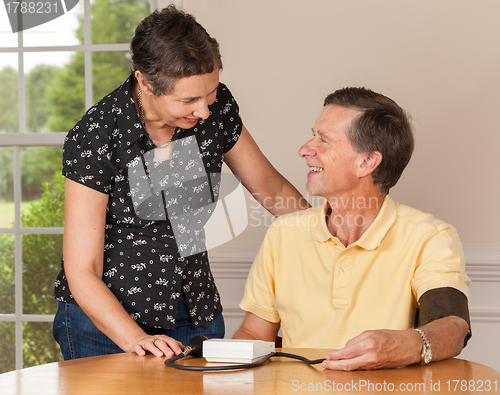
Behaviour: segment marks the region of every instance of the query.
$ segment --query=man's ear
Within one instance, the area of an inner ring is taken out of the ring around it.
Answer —
[[[151,93],[152,95],[152,89],[150,85],[146,82],[146,80],[142,74],[139,70],[136,70],[134,74],[138,82],[139,86],[143,92],[143,93],[147,94]]]
[[[365,177],[373,173],[373,172],[378,166],[381,162],[384,156],[378,151],[374,151],[369,154],[365,155],[357,169],[357,176],[361,178]]]

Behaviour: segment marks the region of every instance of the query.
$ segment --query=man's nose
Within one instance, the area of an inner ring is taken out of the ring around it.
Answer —
[[[310,140],[302,146],[300,147],[298,152],[301,157],[304,158],[308,157],[309,156],[314,156],[316,152],[312,143],[312,139]]]

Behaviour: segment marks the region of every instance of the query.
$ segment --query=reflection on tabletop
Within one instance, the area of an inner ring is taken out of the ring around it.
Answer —
[[[500,375],[492,369],[480,364],[459,359],[436,362],[424,367],[414,366],[408,368],[349,372],[324,370],[321,365],[310,365],[296,360],[275,357],[262,366],[246,370],[219,372],[201,372],[177,370],[164,365],[165,358],[149,355],[142,357],[129,353],[125,353],[48,364],[7,373],[0,375],[1,395],[21,394],[40,395],[51,394],[146,394],[150,395],[175,393],[180,394],[291,394],[299,392],[327,392],[364,394],[379,392],[409,392],[413,394],[427,394],[432,392],[468,394],[479,391],[487,393],[499,393]],[[329,350],[307,349],[284,349],[281,351],[298,354],[311,359],[323,358]],[[180,364],[200,366],[209,365],[203,358],[186,358],[176,361]]]

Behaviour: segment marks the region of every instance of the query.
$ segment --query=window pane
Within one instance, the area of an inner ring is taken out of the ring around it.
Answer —
[[[3,53],[0,56],[0,85],[2,88],[2,93],[0,96],[0,133],[18,133],[18,69],[17,54]]]
[[[92,53],[92,69],[93,91],[93,102],[96,102],[100,99],[114,90],[121,85],[130,74],[132,66],[130,52],[128,51],[112,51],[107,52],[96,52]]]
[[[80,24],[80,18],[83,18],[83,5],[84,1],[80,1],[78,5],[64,14],[50,21],[23,31],[24,46],[28,47],[47,46],[75,45],[80,44],[76,32]],[[81,31],[79,34],[84,35]]]
[[[0,47],[16,47],[18,43],[18,35],[12,32],[12,30],[9,19],[7,13],[2,10],[0,13]]]
[[[13,176],[13,149],[10,147],[0,148],[0,228],[13,227],[15,218],[14,205]]]
[[[11,322],[0,322],[0,348],[2,351],[0,354],[0,373],[2,373],[15,370],[15,323]]]
[[[62,227],[64,223],[64,180],[61,174],[62,160],[62,147],[22,147],[21,150],[21,189],[22,201],[21,206],[23,227]]]
[[[15,241],[15,236],[12,234],[0,234],[0,314],[15,314],[15,259],[14,255]]]
[[[93,0],[91,3],[91,30],[92,44],[128,44],[133,37],[135,29],[140,21],[149,14],[150,8],[149,1],[141,0],[107,1],[109,0]]]
[[[63,234],[47,235],[34,234],[36,235],[23,235],[22,241],[23,269],[23,314],[55,314],[57,307],[57,301],[53,298],[54,282],[59,271],[62,253],[62,244]]]
[[[23,324],[23,354],[24,358],[23,365],[24,368],[48,363],[60,361],[63,359],[58,345],[53,338],[52,333],[52,322],[27,322]]]
[[[84,57],[82,52],[57,52],[25,53],[25,62],[26,131],[31,133],[68,132],[81,117],[85,109],[84,66]]]

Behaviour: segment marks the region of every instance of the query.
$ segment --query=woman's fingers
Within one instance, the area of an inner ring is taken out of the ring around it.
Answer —
[[[184,347],[181,343],[174,339],[170,337],[162,335],[160,335],[153,337],[149,337],[143,338],[138,341],[134,347],[133,351],[142,356],[149,352],[156,356],[164,356],[171,357],[179,354],[183,351]]]

